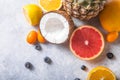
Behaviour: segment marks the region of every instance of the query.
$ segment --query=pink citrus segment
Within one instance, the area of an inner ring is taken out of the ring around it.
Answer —
[[[93,59],[100,55],[104,47],[104,42],[102,34],[95,28],[90,26],[83,26],[81,27],[80,27],[74,31],[71,37],[70,42],[70,47],[73,53],[77,56],[85,60],[88,60]]]

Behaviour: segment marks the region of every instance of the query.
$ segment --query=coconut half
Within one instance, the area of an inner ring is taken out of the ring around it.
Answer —
[[[46,40],[52,43],[54,43],[58,44],[63,43],[68,39],[71,34],[72,30],[73,30],[74,26],[73,22],[71,18],[68,14],[63,11],[51,11],[53,12],[49,12],[42,16],[44,17],[41,18],[40,25],[40,29],[43,36]]]

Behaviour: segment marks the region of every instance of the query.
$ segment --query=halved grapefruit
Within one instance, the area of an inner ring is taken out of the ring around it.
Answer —
[[[70,48],[74,55],[75,55],[81,59],[86,60],[90,60],[94,59],[99,56],[102,52],[104,48],[104,40],[103,36],[99,30],[91,26],[85,25],[83,26],[82,26],[76,29],[72,34],[70,40]]]

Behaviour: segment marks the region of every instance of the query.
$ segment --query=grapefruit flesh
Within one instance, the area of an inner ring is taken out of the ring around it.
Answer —
[[[78,28],[73,32],[73,33],[70,39],[70,48],[73,53],[78,57],[84,60],[90,60],[95,58],[99,56],[103,50],[104,46],[104,40],[102,35],[99,30],[98,30],[95,28],[91,26],[83,26]]]

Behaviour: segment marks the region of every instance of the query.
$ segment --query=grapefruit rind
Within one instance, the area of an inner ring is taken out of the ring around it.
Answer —
[[[104,44],[104,39],[102,33],[97,29],[93,27],[88,25],[83,25],[85,26],[82,26],[78,28],[75,30],[74,31],[71,36],[70,39],[70,49],[75,56],[83,60],[92,60],[96,58],[101,55],[102,52],[104,48],[105,42]],[[98,33],[101,37],[102,44],[101,49],[98,54],[97,54],[94,56],[89,58],[85,58],[78,56],[72,48],[71,43],[72,43],[72,39],[76,31],[80,29],[85,28],[85,27],[94,29],[94,30],[98,32]]]

